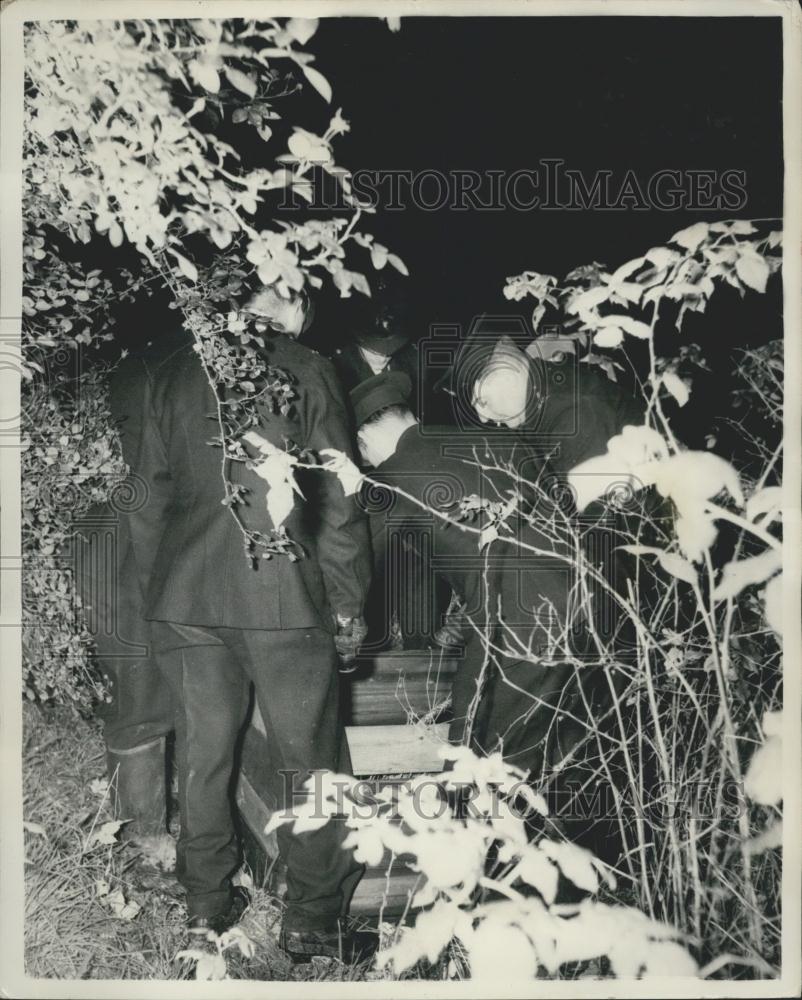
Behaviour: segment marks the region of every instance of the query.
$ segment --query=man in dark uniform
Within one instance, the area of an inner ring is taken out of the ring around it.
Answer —
[[[336,350],[331,357],[346,394],[373,375],[385,372],[404,372],[412,385],[410,404],[414,412],[418,412],[419,359],[417,345],[411,341],[410,312],[405,290],[397,278],[389,279],[382,274],[372,279],[374,285],[371,298],[360,300],[356,306],[355,327],[349,342]]]
[[[342,764],[337,650],[349,646],[361,615],[370,573],[369,541],[364,517],[333,475],[310,472],[301,484],[305,497],[284,522],[297,558],[279,555],[255,563],[244,554],[242,530],[223,500],[222,451],[208,444],[215,431],[216,402],[200,360],[190,344],[159,370],[149,393],[140,468],[152,494],[143,519],[160,520],[162,530],[145,603],[158,658],[179,706],[176,723],[180,787],[181,833],[177,855],[177,875],[186,889],[191,933],[220,932],[238,920],[248,900],[230,881],[240,859],[229,797],[236,741],[246,712],[248,679],[252,681],[267,732],[271,769],[288,777],[297,791],[313,769],[338,770]],[[304,324],[303,302],[285,299],[268,289],[254,297],[249,307],[273,331],[265,347],[265,360],[285,373],[294,393],[289,413],[272,413],[268,402],[259,406],[258,432],[277,447],[351,452],[345,405],[331,364],[295,341]],[[294,957],[348,953],[349,938],[341,923],[360,870],[342,844],[343,825],[331,821],[319,830],[295,835],[286,824],[278,830],[279,844],[287,869],[287,892],[280,943]],[[269,536],[274,527],[265,503],[266,485],[245,462],[232,462],[226,471],[233,486],[246,489],[246,503],[236,509],[247,529]]]
[[[146,856],[165,857],[164,844],[172,850],[172,840],[167,837],[167,740],[173,730],[173,711],[169,688],[152,655],[149,626],[143,617],[144,594],[156,549],[141,530],[135,547],[131,531],[131,510],[147,502],[142,481],[137,475],[146,388],[158,368],[180,345],[167,336],[141,352],[131,354],[117,365],[109,377],[109,408],[120,435],[122,455],[131,472],[126,481],[115,490],[109,503],[92,509],[75,522],[77,576],[87,627],[93,637],[96,659],[110,686],[110,701],[97,710],[103,721],[112,798],[117,816],[126,821],[121,834],[143,846]]]
[[[382,498],[374,485],[366,491],[374,550],[378,558],[387,550],[391,532],[419,526],[427,506],[445,516],[431,515],[432,541],[429,561],[465,601],[468,622],[464,656],[453,684],[451,738],[455,743],[470,740],[485,753],[501,748],[506,759],[537,776],[569,750],[564,734],[575,724],[565,710],[565,696],[574,668],[554,658],[554,640],[570,623],[571,566],[548,537],[513,515],[509,521],[515,537],[538,552],[497,540],[480,549],[477,528],[483,521],[460,520],[460,501],[473,495],[494,502],[506,501],[516,482],[505,475],[482,473],[473,454],[476,443],[463,442],[453,427],[421,427],[405,403],[408,387],[402,376],[390,374],[369,379],[351,393],[362,459],[375,468],[369,478],[390,488]]]
[[[487,340],[465,345],[471,357],[464,367],[477,373],[473,385],[463,387],[470,395],[470,402],[481,422],[500,424],[518,431],[521,437],[544,454],[553,473],[564,477],[589,459],[606,453],[609,439],[621,433],[626,425],[643,424],[643,407],[634,396],[618,386],[597,368],[585,363],[574,364],[571,358],[558,362],[545,360],[526,352],[519,338],[504,336],[493,342]]]

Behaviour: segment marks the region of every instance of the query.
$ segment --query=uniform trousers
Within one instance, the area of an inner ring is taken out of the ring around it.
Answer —
[[[302,785],[313,770],[339,770],[343,764],[337,656],[331,635],[323,629],[266,630],[192,626],[154,621],[152,632],[157,661],[170,686],[176,706],[175,722],[181,828],[177,849],[176,875],[186,890],[189,915],[212,916],[228,904],[232,875],[241,860],[232,809],[236,747],[247,713],[251,681],[267,735],[267,760],[272,785],[290,790],[281,807],[293,793],[299,802]],[[341,845],[346,832],[342,820],[333,819],[317,830],[294,835],[287,823],[278,829],[279,848],[287,870],[286,929],[320,930],[344,914],[362,869]]]

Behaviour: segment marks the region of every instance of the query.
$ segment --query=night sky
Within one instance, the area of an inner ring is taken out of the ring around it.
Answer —
[[[405,258],[411,272],[410,290],[424,326],[432,322],[469,323],[474,314],[513,309],[500,295],[505,277],[529,269],[561,275],[577,265],[596,260],[614,266],[667,239],[673,232],[699,219],[779,216],[782,212],[781,33],[779,19],[761,18],[404,18],[397,34],[378,19],[325,19],[310,44],[318,66],[334,83],[334,106],[342,106],[353,130],[335,145],[338,160],[352,169],[461,169],[514,171],[554,157],[591,179],[596,170],[612,170],[612,191],[631,168],[643,188],[658,170],[744,170],[746,205],[737,211],[710,209],[665,211],[658,208],[615,210],[425,211],[381,212],[367,225]]]

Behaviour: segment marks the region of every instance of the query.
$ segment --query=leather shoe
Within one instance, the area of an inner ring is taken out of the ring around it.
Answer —
[[[232,890],[230,901],[224,909],[211,916],[190,915],[188,922],[188,930],[190,934],[206,936],[210,932],[218,936],[238,923],[250,903],[250,894],[243,886],[235,886]]]
[[[378,949],[379,943],[378,932],[370,929],[358,928],[347,918],[339,918],[332,926],[317,930],[289,929],[282,927],[278,944],[290,957],[295,964],[307,963],[315,956],[337,959],[347,964],[354,964],[370,960]]]

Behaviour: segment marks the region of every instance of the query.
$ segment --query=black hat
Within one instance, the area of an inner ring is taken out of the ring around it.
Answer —
[[[350,400],[353,408],[356,425],[360,426],[379,411],[395,405],[407,406],[412,390],[411,380],[405,372],[391,371],[378,374],[360,383],[350,393]]]
[[[410,341],[411,316],[408,289],[403,278],[386,268],[382,273],[371,277],[372,298],[360,298],[355,306],[353,339],[362,346],[390,357]]]
[[[373,330],[355,334],[354,339],[361,346],[386,356],[392,356],[410,341],[410,336],[405,333],[394,333],[390,331]]]

